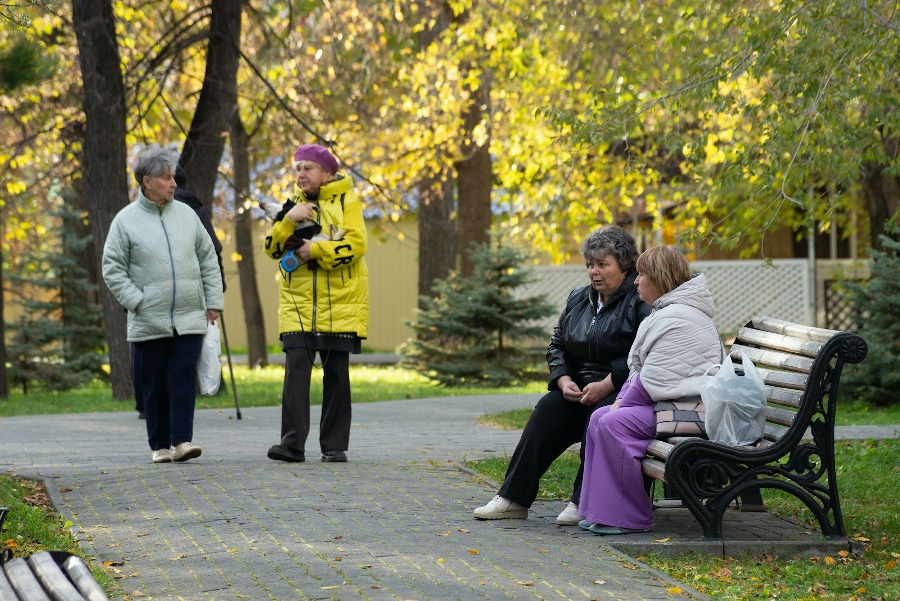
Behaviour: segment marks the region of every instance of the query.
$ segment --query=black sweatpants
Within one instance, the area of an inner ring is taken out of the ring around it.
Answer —
[[[349,352],[333,351],[318,351],[323,365],[323,398],[319,439],[321,451],[338,450],[348,450],[351,419],[351,393],[349,371]],[[304,451],[310,428],[310,393],[311,375],[316,352],[303,348],[285,349],[286,362],[282,407],[281,444],[299,451]]]
[[[577,504],[580,497],[583,475],[585,430],[593,411],[614,401],[615,395],[611,395],[594,405],[584,405],[566,400],[561,390],[557,389],[548,392],[538,402],[527,423],[512,457],[503,483],[497,494],[529,508],[538,494],[540,479],[554,461],[566,450],[575,443],[581,443],[580,455],[581,461],[573,487],[572,502]]]

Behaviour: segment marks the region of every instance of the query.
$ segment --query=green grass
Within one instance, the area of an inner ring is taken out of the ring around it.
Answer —
[[[532,382],[513,387],[491,388],[459,387],[449,388],[438,385],[417,372],[399,367],[351,365],[350,370],[353,403],[362,403],[419,398],[492,394],[518,394],[543,392],[546,388],[546,382]],[[113,400],[108,384],[96,382],[68,392],[31,391],[27,396],[12,390],[8,399],[0,399],[0,417],[23,415],[98,412],[133,411],[133,399]],[[280,405],[284,369],[282,365],[262,368],[233,367],[240,408]],[[215,396],[197,396],[197,409],[232,408],[234,404],[230,374],[227,368],[224,373],[226,390]],[[311,390],[311,399],[314,404],[320,402],[322,381],[314,372]]]
[[[60,550],[82,556],[77,543],[69,531],[72,524],[68,522],[64,523],[57,512],[52,508],[41,483],[11,476],[0,476],[0,507],[7,507],[10,511],[0,532],[0,549],[9,548],[15,557],[26,557],[41,550]],[[114,590],[116,586],[114,578],[98,565],[92,565],[91,570],[98,583],[109,593]]]
[[[865,544],[866,551],[859,557],[847,556],[805,558],[753,557],[715,558],[700,554],[690,554],[675,559],[652,555],[637,558],[714,599],[726,601],[746,601],[758,599],[777,599],[803,601],[874,600],[900,599],[900,511],[900,439],[877,441],[843,441],[836,444],[836,463],[843,515],[848,536]],[[578,456],[568,451],[556,461],[541,481],[539,497],[567,499],[578,465]],[[799,500],[785,493],[766,489],[763,495],[769,511],[809,525],[814,531],[819,528],[811,513]],[[494,459],[466,462],[468,467],[493,482],[502,482],[509,459]],[[900,423],[887,417],[896,414],[895,408],[850,411],[855,425]],[[523,428],[530,412],[518,410],[484,417],[484,421],[508,428]]]

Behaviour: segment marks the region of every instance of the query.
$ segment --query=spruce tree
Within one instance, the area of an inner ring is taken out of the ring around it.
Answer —
[[[22,255],[17,272],[9,277],[17,290],[26,292],[16,301],[23,309],[21,317],[11,326],[12,340],[7,349],[7,357],[10,363],[9,380],[26,392],[31,382],[50,390],[68,390],[105,374],[102,368],[105,362],[105,341],[95,285],[90,283],[88,270],[79,260],[85,247],[90,243],[90,237],[79,237],[73,224],[83,216],[64,207],[51,214],[58,224],[49,234],[46,244]]]
[[[853,317],[858,326],[858,332],[868,343],[868,355],[861,364],[847,366],[846,384],[855,389],[860,398],[878,405],[887,405],[897,401],[897,392],[900,388],[900,240],[881,235],[882,251],[870,250],[872,258],[871,278],[863,284],[852,282],[847,283],[854,308]]]
[[[543,371],[536,371],[527,350],[519,343],[548,336],[535,322],[553,313],[553,307],[540,296],[522,298],[516,295],[517,289],[535,279],[524,266],[528,254],[521,248],[503,245],[495,238],[492,243],[473,246],[474,272],[466,278],[453,271],[446,279],[435,281],[435,298],[422,297],[423,309],[417,312],[417,319],[409,323],[417,337],[409,342],[404,352],[406,365],[415,368],[444,385],[469,385],[502,386],[543,375]]]

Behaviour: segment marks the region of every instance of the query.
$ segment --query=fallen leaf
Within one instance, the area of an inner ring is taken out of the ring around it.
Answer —
[[[867,590],[865,586],[863,586],[858,589],[855,592],[859,594],[864,594]]]
[[[480,552],[476,549],[469,549],[469,553],[473,555],[478,555],[479,553]]]
[[[438,536],[448,536],[452,534],[452,531],[449,531],[448,529],[448,531],[441,533],[438,534]]]
[[[668,589],[667,588],[667,593],[670,594],[684,594],[684,591],[679,587],[673,587]]]
[[[325,586],[319,587],[323,590],[334,590],[339,588],[339,586],[337,585],[332,585],[328,586]]]
[[[722,568],[718,573],[717,575],[721,577],[728,577],[732,575],[732,572],[727,568]]]
[[[333,540],[339,540],[344,538],[343,535],[340,535],[333,537]]]
[[[373,567],[371,564],[367,564],[360,567],[363,569],[369,569]]]
[[[458,529],[457,528],[458,532],[465,533],[467,533],[466,534],[470,532],[468,529]]]
[[[536,550],[540,553],[549,553],[550,551],[549,549],[541,548],[540,548]]]
[[[838,556],[842,558],[846,558],[849,556],[849,552],[845,550],[840,550],[842,551],[838,552]]]
[[[891,569],[895,568],[897,565],[897,561],[895,560],[889,560],[885,565],[886,568]]]
[[[136,597],[143,597],[146,595],[142,592],[137,590],[131,594],[131,596]]]
[[[658,543],[665,543],[671,541],[671,537],[665,537],[667,538],[660,539],[656,539],[651,541],[651,542]]]
[[[824,563],[827,565],[835,565],[836,562],[835,559],[829,556],[825,556]]]
[[[438,558],[437,561],[437,563],[444,563],[445,561],[445,559],[443,558]]]
[[[58,490],[62,493],[70,492],[74,489],[66,487],[63,487]]]
[[[230,548],[230,553],[236,553],[237,551],[237,549],[236,548],[232,548],[231,550]]]
[[[370,589],[380,589],[381,587],[377,585],[371,585]]]
[[[515,583],[518,585],[529,587],[534,586],[534,582],[532,581],[519,581]]]
[[[340,557],[336,557],[335,556],[334,561],[342,561],[342,558]]]
[[[599,580],[593,580],[592,582],[593,584],[604,585],[606,584],[606,581],[597,579]]]
[[[103,565],[107,567],[116,566],[123,566],[125,562],[121,561],[106,561],[102,563],[104,564]]]

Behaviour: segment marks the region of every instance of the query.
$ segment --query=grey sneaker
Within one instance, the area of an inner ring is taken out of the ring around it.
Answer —
[[[519,504],[504,497],[497,495],[486,505],[476,509],[473,514],[476,519],[490,520],[491,519],[527,519],[528,515],[528,509]]]
[[[556,524],[563,526],[571,526],[578,525],[581,520],[585,518],[578,513],[578,507],[575,503],[569,502],[563,511],[556,519]]]
[[[172,460],[176,462],[183,462],[198,457],[202,454],[202,449],[198,446],[196,446],[189,442],[182,442],[175,445],[174,453],[172,455]]]
[[[173,461],[173,455],[171,449],[161,449],[152,451],[152,463],[165,463]]]

